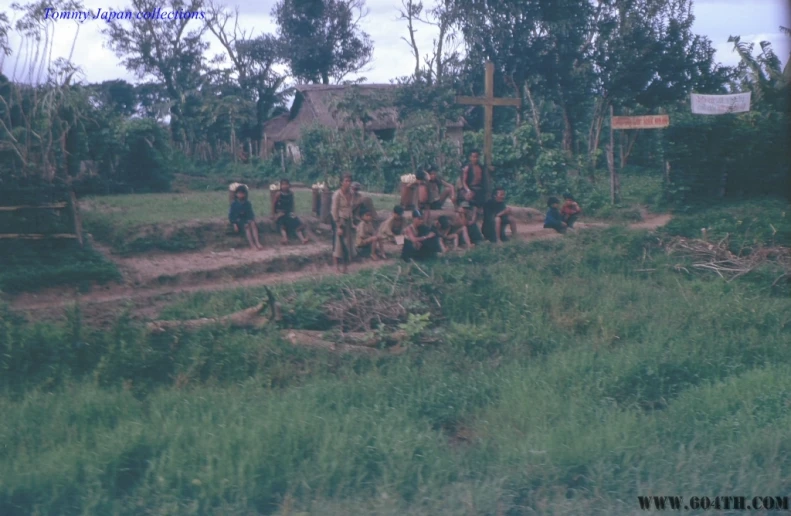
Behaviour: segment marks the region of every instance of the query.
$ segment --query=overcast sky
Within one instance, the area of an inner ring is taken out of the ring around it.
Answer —
[[[696,18],[693,29],[696,33],[708,36],[717,50],[716,59],[724,65],[733,65],[739,61],[727,40],[730,35],[741,35],[743,40],[757,43],[762,40],[770,41],[781,60],[785,63],[791,50],[791,38],[780,33],[779,26],[790,26],[788,0],[696,0],[693,11]],[[391,79],[410,74],[415,67],[408,45],[400,38],[407,35],[405,23],[397,19],[400,0],[367,0],[369,15],[363,22],[363,29],[371,35],[375,45],[372,65],[361,74],[369,82],[387,82]],[[78,25],[72,21],[55,21],[55,42],[53,57],[68,57],[76,34],[72,60],[84,70],[83,80],[94,82],[121,78],[137,83],[136,77],[118,64],[119,60],[112,52],[105,48],[101,28],[106,22],[95,20]],[[275,0],[266,0],[259,3],[249,2],[242,4],[240,21],[244,27],[259,32],[274,32],[275,26],[269,15]],[[128,3],[124,0],[85,0],[86,7],[95,11],[99,9],[123,9]],[[434,32],[430,26],[421,26],[417,35],[420,52],[425,53],[430,50]],[[0,61],[0,72],[13,77],[15,55]],[[12,15],[10,7],[12,0],[0,0],[0,12],[5,11]],[[11,45],[16,55],[20,49],[20,41],[12,36]],[[212,42],[211,53],[217,49],[216,43]],[[234,0],[228,0],[229,5],[234,5]]]

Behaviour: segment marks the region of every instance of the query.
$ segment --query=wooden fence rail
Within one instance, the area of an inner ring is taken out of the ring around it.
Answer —
[[[68,211],[71,219],[73,232],[69,233],[60,232],[56,233],[0,233],[0,239],[19,239],[30,240],[55,239],[76,239],[81,247],[84,245],[82,235],[82,229],[78,203],[74,191],[69,191],[69,202],[54,202],[37,205],[25,204],[27,205],[4,206],[0,206],[0,212],[15,212],[27,210],[45,210]]]

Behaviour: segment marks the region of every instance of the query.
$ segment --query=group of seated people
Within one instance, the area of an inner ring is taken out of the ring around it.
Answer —
[[[272,201],[272,215],[278,231],[281,235],[281,245],[288,245],[288,235],[292,233],[297,235],[303,244],[309,243],[304,233],[305,227],[295,213],[294,195],[290,188],[290,181],[283,178],[280,182],[280,188]],[[236,183],[231,185],[234,196],[229,212],[229,220],[235,232],[245,234],[250,245],[254,249],[260,250],[264,249],[260,242],[258,228],[255,222],[255,217],[252,206],[248,198],[249,191],[246,185]]]
[[[511,214],[511,210],[505,203],[506,192],[504,188],[495,188],[492,197],[484,202],[473,203],[474,195],[469,195],[467,189],[462,186],[459,198],[453,185],[439,178],[435,167],[429,165],[425,171],[416,175],[417,204],[411,213],[411,222],[407,224],[403,205],[395,206],[389,217],[375,230],[373,224],[373,212],[364,206],[355,215],[355,207],[360,205],[355,200],[355,185],[350,174],[344,175],[339,190],[334,193],[331,211],[334,234],[333,256],[338,269],[346,272],[348,263],[354,256],[367,257],[373,260],[386,257],[383,244],[387,242],[402,245],[401,258],[405,260],[422,260],[463,247],[472,248],[483,240],[497,243],[508,240],[507,229],[510,228],[511,238],[517,233],[516,223]],[[431,216],[432,211],[440,210],[449,199],[454,205],[454,215]]]
[[[339,189],[333,194],[330,212],[333,235],[333,257],[337,268],[345,272],[352,258],[385,259],[384,242],[402,245],[401,258],[405,260],[424,260],[460,247],[473,248],[485,239],[494,244],[509,240],[506,229],[510,228],[511,238],[517,234],[517,226],[510,207],[505,204],[506,189],[497,186],[489,199],[484,200],[481,184],[482,172],[477,162],[477,153],[473,153],[471,162],[463,171],[457,188],[438,177],[436,167],[430,165],[417,175],[413,186],[416,200],[411,220],[407,225],[404,206],[395,206],[392,213],[378,228],[373,227],[376,215],[371,198],[360,195],[361,185],[353,182],[350,174],[344,174]],[[304,232],[305,226],[295,214],[294,195],[287,179],[281,179],[279,190],[272,201],[272,216],[282,237],[281,244],[287,244],[289,234],[296,234],[304,244],[308,242]],[[252,248],[262,249],[251,203],[248,199],[248,188],[244,185],[232,185],[234,199],[230,208],[229,219],[236,232],[245,234]],[[562,208],[558,199],[552,196],[548,202],[549,208],[543,226],[564,233],[573,226],[581,211],[573,197],[567,193]],[[442,215],[432,218],[432,211],[441,210],[448,200],[454,205],[454,215]]]

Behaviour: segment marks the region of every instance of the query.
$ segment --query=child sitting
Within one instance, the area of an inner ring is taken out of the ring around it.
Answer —
[[[286,179],[281,179],[280,184],[280,190],[275,196],[272,209],[278,230],[282,236],[281,244],[285,246],[288,242],[288,233],[295,233],[305,245],[308,241],[304,234],[304,226],[300,220],[294,213],[294,194],[290,190],[290,182]]]
[[[401,258],[405,261],[412,259],[417,261],[435,258],[440,249],[438,235],[425,224],[425,215],[418,210],[414,210],[412,214],[412,222],[404,231],[405,241],[402,250]]]
[[[449,217],[443,215],[438,218],[434,225],[434,230],[439,237],[440,250],[444,253],[448,251],[447,245],[452,245],[452,249],[454,250],[458,249],[459,241],[459,236],[458,232],[454,232]]]
[[[516,222],[510,217],[511,209],[506,205],[505,200],[506,193],[504,188],[496,188],[493,197],[484,204],[484,218],[482,230],[483,235],[490,241],[494,243],[499,243],[503,241],[507,241],[506,232],[506,228],[511,228],[511,237],[516,236]]]
[[[559,233],[565,233],[568,225],[563,221],[562,216],[559,210],[560,202],[556,197],[550,197],[547,202],[549,208],[546,214],[543,227],[553,229]]]
[[[575,222],[579,215],[582,211],[578,204],[570,193],[563,193],[564,203],[560,211],[563,221],[567,224],[568,228],[572,229]]]
[[[464,231],[460,234],[469,247],[473,247],[483,240],[483,236],[477,222],[478,213],[476,208],[467,201],[463,201],[457,211],[456,225],[464,225]]]
[[[356,229],[356,241],[355,243],[357,255],[363,258],[370,258],[375,261],[380,257],[386,259],[382,244],[382,237],[375,233],[373,223],[373,213],[364,209],[360,211],[361,220]]]
[[[378,235],[381,236],[383,241],[388,241],[393,243],[400,244],[402,239],[396,238],[401,236],[404,228],[404,208],[398,205],[393,208],[393,211],[389,218],[382,223],[378,229]]]
[[[235,199],[230,207],[229,216],[229,220],[236,232],[244,232],[252,249],[264,250],[259,240],[258,228],[255,222],[254,213],[251,204],[248,199],[248,191],[247,187],[243,185],[239,185],[235,191]]]

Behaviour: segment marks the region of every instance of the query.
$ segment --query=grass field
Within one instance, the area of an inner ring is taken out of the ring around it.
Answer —
[[[204,248],[209,242],[226,240],[226,244],[237,241],[225,237],[229,205],[227,191],[196,192],[163,194],[144,194],[92,197],[82,201],[84,227],[99,241],[110,246],[118,253],[141,253],[153,251],[179,252]],[[269,189],[252,189],[249,195],[257,220],[262,221],[271,219],[271,206]],[[310,214],[312,205],[312,193],[308,191],[295,191],[295,207],[298,214]],[[376,210],[390,211],[399,200],[393,196],[371,194]]]
[[[405,303],[412,316],[430,316],[401,323],[414,337],[404,355],[385,358],[342,356],[290,347],[273,331],[234,331],[215,327],[150,336],[122,315],[113,331],[93,332],[81,324],[78,310],[62,328],[22,322],[6,314],[0,321],[0,411],[0,514],[330,514],[509,514],[639,514],[637,495],[787,495],[791,489],[791,302],[788,287],[773,290],[760,270],[729,283],[710,273],[684,273],[673,267],[686,259],[666,254],[654,236],[613,228],[582,232],[562,239],[481,249],[442,261],[405,277],[392,268],[277,288],[286,327],[331,330],[337,323],[328,309],[352,293],[382,302],[392,298]],[[162,316],[184,318],[223,314],[254,305],[264,293],[256,289],[180,296]],[[783,218],[780,205],[764,211],[756,226]],[[694,227],[702,215],[682,215],[677,228]],[[738,219],[720,229],[739,233]],[[426,334],[440,341],[419,345]]]
[[[90,225],[100,221],[121,228],[155,224],[164,224],[200,220],[208,220],[220,218],[227,219],[229,206],[228,201],[228,193],[224,191],[200,192],[162,194],[143,194],[112,196],[101,196],[88,198],[83,201],[86,224]],[[270,191],[263,189],[251,189],[249,197],[257,218],[262,219],[271,217]],[[312,192],[301,190],[295,192],[295,208],[297,213],[306,214],[311,213],[312,199]],[[389,196],[376,194],[372,195],[376,209],[390,210],[399,199],[394,196]]]
[[[46,287],[70,284],[82,289],[87,289],[94,282],[102,283],[120,279],[120,273],[115,265],[88,245],[82,250],[74,240],[34,241],[21,240],[14,243],[1,246],[0,255],[0,292],[11,293],[34,290]]]

